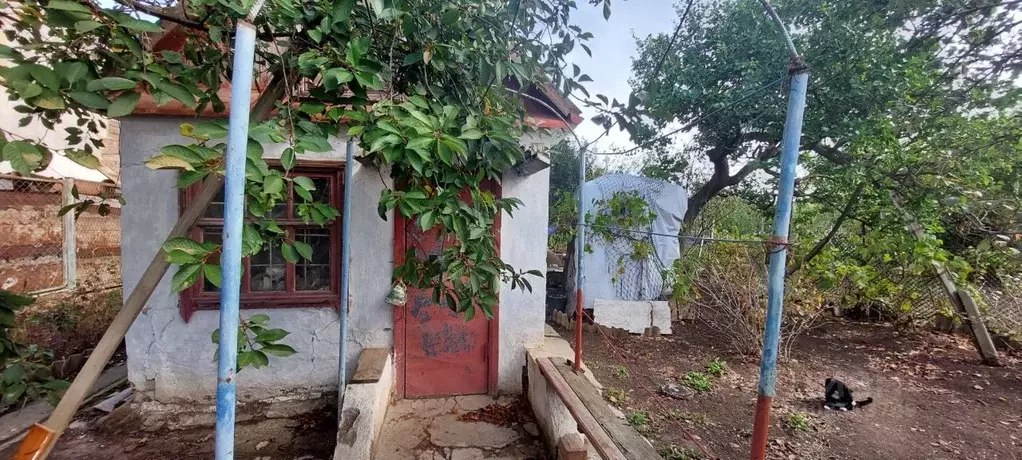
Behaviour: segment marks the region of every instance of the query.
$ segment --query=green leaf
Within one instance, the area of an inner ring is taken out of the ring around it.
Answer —
[[[281,164],[285,171],[289,171],[295,166],[296,162],[296,155],[294,150],[289,147],[284,150],[281,155]]]
[[[270,363],[267,355],[261,351],[257,350],[250,353],[253,355],[252,360],[252,366],[257,369],[266,366]]]
[[[202,156],[191,148],[183,145],[172,144],[165,146],[160,150],[162,154],[167,155],[181,159],[191,164],[201,164],[203,160]]]
[[[199,263],[180,265],[177,271],[172,278],[172,291],[176,293],[184,290],[193,285],[198,278],[198,274],[203,265],[199,264]]]
[[[281,344],[268,344],[259,349],[260,351],[274,355],[280,357],[285,357],[293,355],[297,353],[293,348],[287,345]]]
[[[13,169],[23,176],[27,176],[40,167],[43,159],[43,154],[36,145],[25,141],[13,141],[4,145],[2,149],[2,159],[10,162]]]
[[[453,165],[453,153],[446,143],[439,143],[438,146],[438,155],[443,162],[448,165]]]
[[[74,83],[87,75],[89,70],[88,66],[84,63],[75,61],[68,64],[64,70],[62,77],[71,84]]]
[[[244,368],[253,365],[254,356],[254,352],[250,351],[243,352],[239,352],[237,356],[237,370],[239,371]]]
[[[178,64],[182,62],[182,58],[181,54],[176,51],[170,50],[164,50],[160,53],[164,60],[165,60],[169,63]]]
[[[304,189],[310,191],[316,190],[316,187],[313,181],[309,178],[305,176],[296,176],[293,180],[294,183]]]
[[[178,237],[167,240],[161,247],[166,254],[173,251],[180,251],[188,254],[195,255],[205,254],[208,250],[199,243],[186,237]]]
[[[183,251],[178,250],[175,250],[165,253],[165,257],[168,262],[172,264],[179,265],[191,263],[199,262],[199,259],[194,256]]]
[[[299,111],[300,111],[309,115],[314,115],[322,113],[325,109],[327,105],[320,103],[312,103],[308,102],[306,103],[302,103],[299,107]]]
[[[482,138],[484,134],[480,130],[476,129],[463,130],[459,138],[464,139],[468,139],[473,140]]]
[[[263,183],[263,189],[264,193],[270,194],[274,194],[279,193],[284,190],[284,181],[282,177],[274,174],[266,176]]]
[[[270,317],[265,314],[256,314],[249,317],[246,322],[249,322],[259,324],[263,324],[269,321]]]
[[[281,248],[282,255],[286,261],[293,264],[298,262],[299,257],[294,248],[291,244],[287,243],[282,243]]]
[[[56,92],[49,90],[44,90],[42,94],[34,99],[33,104],[41,108],[49,110],[62,110],[66,107],[63,99]]]
[[[311,261],[312,257],[312,249],[311,245],[301,241],[297,240],[293,242],[294,249],[299,253],[299,255],[303,258]]]
[[[91,169],[97,170],[102,166],[98,157],[83,150],[72,149],[70,150],[65,150],[65,156],[78,164]]]
[[[87,33],[98,28],[103,26],[103,24],[95,21],[89,20],[82,20],[84,21],[79,21],[74,24],[75,30],[80,33]]]
[[[7,385],[13,384],[25,378],[25,371],[24,366],[20,363],[15,363],[8,366],[4,371],[2,377],[3,383]]]
[[[288,331],[281,329],[269,329],[259,333],[255,338],[255,341],[260,342],[274,342],[282,339],[286,337],[290,334]]]
[[[108,108],[110,104],[108,100],[99,94],[91,92],[74,91],[69,93],[70,97],[77,102],[87,107],[100,110],[104,110]]]
[[[60,76],[49,67],[45,65],[33,64],[29,68],[29,73],[37,82],[46,87],[53,90],[60,89]]]
[[[188,171],[195,171],[194,167],[189,162],[177,157],[168,155],[161,154],[149,159],[145,163],[146,166],[154,170],[167,169],[176,169]]]
[[[416,53],[411,53],[405,56],[403,63],[404,66],[408,66],[416,63],[422,61],[423,57],[423,52],[414,52]]]
[[[52,0],[47,4],[46,9],[76,12],[90,13],[93,11],[86,6],[76,2],[60,0]]]
[[[27,83],[29,84],[14,85],[16,90],[21,97],[21,98],[26,100],[37,96],[43,93],[43,88],[37,84],[33,83]],[[16,82],[19,83],[24,83],[22,82]]]
[[[127,93],[120,96],[110,104],[107,110],[107,115],[112,118],[115,118],[129,115],[133,113],[140,99],[140,94],[136,93]]]
[[[106,77],[90,81],[86,86],[86,91],[111,90],[123,90],[134,89],[138,84],[134,81],[120,77]]]
[[[219,265],[203,264],[202,268],[205,279],[211,283],[218,288],[220,288],[222,283],[222,277],[221,268]]]
[[[191,92],[190,92],[182,85],[166,80],[159,80],[155,86],[159,90],[164,92],[189,107],[193,106],[195,103],[195,99]]]
[[[256,228],[251,224],[246,224],[243,226],[242,241],[242,256],[245,257],[254,255],[260,252],[264,242],[262,236]]]

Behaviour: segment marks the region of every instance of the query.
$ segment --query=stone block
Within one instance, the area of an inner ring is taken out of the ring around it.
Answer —
[[[557,449],[557,460],[587,460],[588,456],[587,439],[580,433],[569,433],[564,435],[558,440]]]

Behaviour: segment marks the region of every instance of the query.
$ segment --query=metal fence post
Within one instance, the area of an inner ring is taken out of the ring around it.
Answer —
[[[67,212],[62,216],[63,222],[63,252],[62,256],[63,268],[63,274],[65,282],[65,289],[70,291],[76,289],[77,275],[77,257],[75,217],[75,212]],[[62,207],[75,204],[76,200],[73,195],[74,182],[74,178],[63,178],[62,183],[62,198],[61,205]]]

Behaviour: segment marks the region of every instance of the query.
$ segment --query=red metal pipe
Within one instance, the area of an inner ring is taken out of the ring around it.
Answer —
[[[575,357],[573,365],[576,372],[581,371],[582,334],[583,328],[583,308],[584,304],[583,291],[579,285],[576,295],[576,314],[575,349],[574,347]]]
[[[766,457],[766,453],[769,429],[769,425],[772,397],[760,394],[758,397],[755,412],[755,421],[752,436],[751,453],[750,460],[764,460]]]

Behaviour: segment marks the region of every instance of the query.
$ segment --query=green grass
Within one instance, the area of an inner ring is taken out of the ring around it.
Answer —
[[[807,432],[814,429],[814,424],[810,415],[799,412],[790,412],[785,421],[785,427],[790,431],[794,433],[801,432]]]
[[[675,445],[668,445],[661,448],[658,452],[663,459],[668,460],[698,460],[704,458],[702,454],[697,450],[686,447],[679,447]]]
[[[612,387],[606,387],[603,391],[603,397],[609,402],[614,405],[619,407],[623,405],[627,400],[627,395],[624,390]]]
[[[645,411],[635,411],[628,414],[626,418],[627,423],[640,433],[645,433],[651,431],[651,419],[649,413]]]
[[[721,377],[727,370],[727,363],[719,358],[715,358],[709,362],[706,368],[707,373],[712,376],[717,377]]]
[[[712,383],[708,375],[701,372],[691,371],[682,376],[682,384],[698,392],[708,392],[712,390]]]
[[[617,365],[614,370],[614,375],[620,380],[625,380],[630,376],[628,368],[622,365]]]

